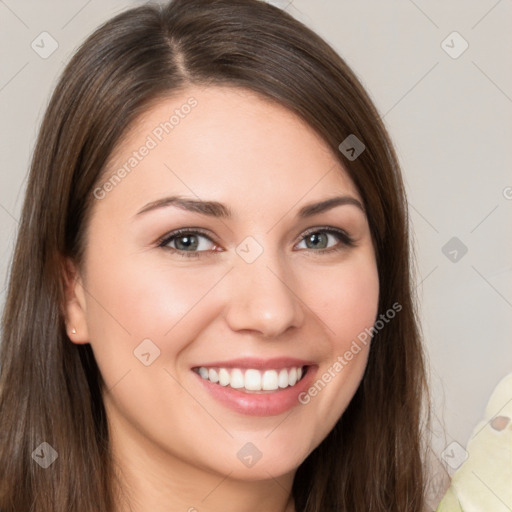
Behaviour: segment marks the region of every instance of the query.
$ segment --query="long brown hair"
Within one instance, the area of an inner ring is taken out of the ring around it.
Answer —
[[[344,511],[418,512],[424,509],[424,478],[421,437],[425,384],[425,370],[411,283],[406,199],[400,171],[390,139],[370,98],[342,58],[316,34],[283,11],[259,0],[176,0],[163,6],[146,5],[125,11],[100,27],[84,42],[65,69],[47,108],[33,157],[14,255],[2,325],[0,398],[0,507],[3,512],[113,511],[115,500],[108,428],[101,393],[101,377],[89,345],[72,344],[66,334],[64,319],[65,288],[63,263],[65,256],[82,265],[87,224],[94,201],[93,190],[101,180],[106,161],[129,126],[156,100],[191,85],[228,85],[248,88],[289,108],[315,129],[338,156],[364,200],[376,254],[380,283],[379,316],[398,303],[402,310],[384,328],[374,333],[364,378],[350,404],[329,435],[298,468],[292,489],[297,512]],[[45,441],[59,453],[56,462],[47,470],[35,463],[31,454]],[[355,135],[366,147],[357,159],[348,159],[337,148],[349,135]]]

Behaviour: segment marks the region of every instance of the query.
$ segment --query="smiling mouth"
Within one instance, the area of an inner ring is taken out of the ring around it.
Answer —
[[[244,393],[255,394],[275,393],[294,386],[303,379],[309,367],[307,366],[294,366],[286,368],[279,368],[266,370],[233,368],[211,367],[206,367],[202,366],[191,369],[205,380],[217,385],[231,388]]]

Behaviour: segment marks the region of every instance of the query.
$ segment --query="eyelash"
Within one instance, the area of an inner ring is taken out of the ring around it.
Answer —
[[[190,229],[183,228],[174,231],[165,235],[157,241],[157,246],[185,258],[196,258],[201,256],[201,253],[210,251],[184,251],[167,246],[171,241],[184,235],[200,235],[215,243],[204,231],[197,229]],[[317,250],[311,249],[311,251],[323,254],[340,251],[345,248],[353,247],[356,245],[354,240],[343,230],[331,227],[316,227],[306,231],[298,242],[302,242],[309,235],[320,233],[326,233],[335,235],[339,238],[340,243],[330,248]]]

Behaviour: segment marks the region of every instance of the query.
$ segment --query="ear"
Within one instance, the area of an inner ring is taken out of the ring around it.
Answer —
[[[64,264],[65,302],[64,308],[65,310],[65,319],[67,335],[72,342],[78,344],[84,344],[89,342],[89,336],[87,322],[85,292],[82,282],[82,278],[75,263],[67,257]]]

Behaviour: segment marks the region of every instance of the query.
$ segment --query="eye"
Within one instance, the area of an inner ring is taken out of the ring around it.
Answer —
[[[166,235],[157,244],[157,246],[183,257],[199,257],[202,253],[215,252],[218,247],[209,236],[200,230],[190,228],[177,230]],[[317,227],[307,232],[302,238],[299,244],[306,243],[305,249],[315,249],[315,252],[323,253],[340,250],[355,245],[353,239],[344,231],[336,228],[328,227],[317,228]]]
[[[201,231],[190,229],[183,229],[172,232],[158,242],[158,247],[161,247],[183,256],[188,257],[197,257],[202,252],[206,252],[216,248],[215,244],[211,239],[211,238]]]
[[[324,228],[316,228],[307,232],[303,237],[299,245],[303,243],[306,245],[301,248],[312,249],[318,249],[320,250],[315,252],[329,252],[335,250],[340,250],[346,247],[354,246],[354,241],[347,233],[342,230],[330,227],[326,227]]]

